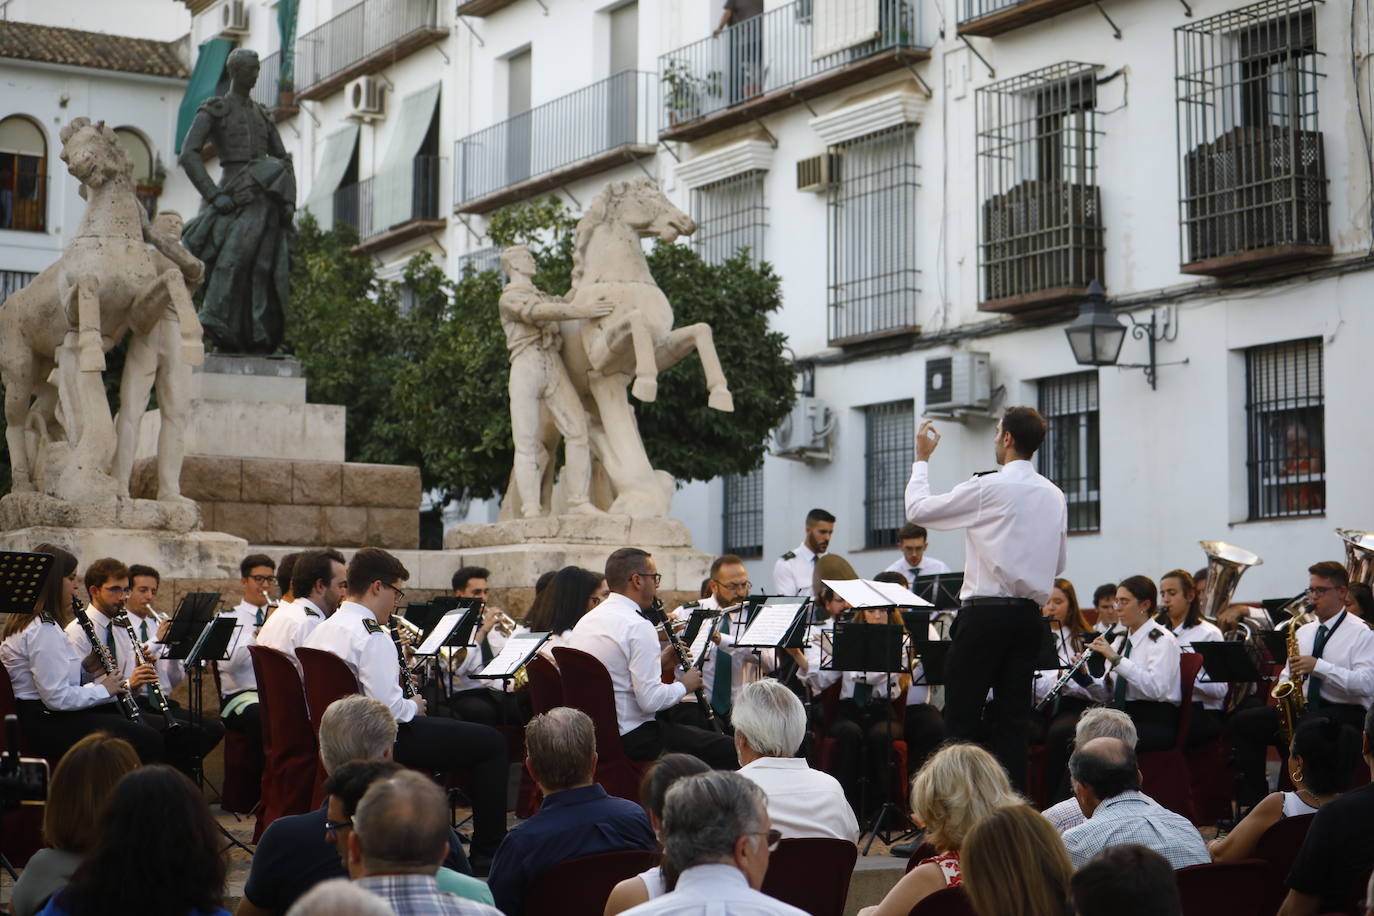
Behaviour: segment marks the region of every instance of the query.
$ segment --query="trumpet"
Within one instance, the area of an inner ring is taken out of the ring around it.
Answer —
[[[503,611],[497,609],[498,613],[495,622],[495,628],[501,632],[504,636],[510,636],[519,624]]]
[[[424,631],[418,626],[403,616],[393,613],[391,619],[396,622],[398,626],[404,630],[409,640],[412,645],[421,639]]]

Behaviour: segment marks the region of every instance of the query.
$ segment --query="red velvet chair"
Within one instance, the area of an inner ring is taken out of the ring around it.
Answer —
[[[264,749],[264,766],[261,785],[261,801],[253,837],[255,844],[269,824],[278,817],[310,811],[318,763],[318,740],[311,727],[301,680],[291,659],[281,652],[262,646],[250,646],[249,651],[257,679]]]
[[[1163,806],[1193,820],[1191,783],[1185,751],[1191,715],[1192,698],[1195,680],[1202,666],[1202,656],[1196,653],[1183,653],[1180,657],[1180,671],[1182,700],[1174,746],[1166,750],[1142,752],[1137,756],[1143,779],[1142,791]]]
[[[909,916],[978,916],[962,887],[947,887],[928,896],[911,909]]]
[[[594,724],[598,761],[594,779],[610,794],[639,803],[639,782],[644,771],[651,765],[652,761],[632,761],[625,753],[620,738],[612,684],[604,665],[595,657],[576,649],[559,646],[553,650],[563,686],[565,705],[581,710],[591,718]]]
[[[817,916],[843,916],[852,874],[857,858],[857,846],[849,841],[830,838],[796,838],[782,840],[770,857],[769,866],[761,889],[763,893]]]
[[[1314,815],[1300,815],[1281,819],[1269,827],[1260,837],[1251,857],[1268,863],[1265,878],[1267,888],[1266,901],[1259,912],[1263,916],[1270,916],[1277,913],[1287,893],[1284,881],[1306,836]]]
[[[636,876],[654,865],[659,855],[651,851],[629,850],[576,858],[564,861],[545,871],[536,878],[526,897],[524,912],[530,914],[558,913],[562,916],[601,916],[611,892],[620,881]]]
[[[1175,876],[1179,891],[1183,916],[1215,916],[1220,913],[1251,914],[1260,913],[1266,897],[1265,873],[1268,868],[1267,863],[1254,859],[1235,862],[1202,864],[1175,870]]]
[[[321,650],[301,647],[296,649],[296,654],[301,663],[304,680],[305,696],[313,731],[318,742],[319,724],[324,713],[331,703],[343,697],[360,693],[356,677],[344,661],[332,653]],[[326,776],[322,763],[318,763],[311,805],[316,808],[323,803],[323,786]]]
[[[17,715],[17,702],[10,677],[6,668],[0,664],[0,750],[9,750],[7,746],[7,738],[3,724],[3,717],[10,715]],[[19,744],[19,754],[29,756],[34,756],[31,743],[21,728]],[[51,760],[49,765],[56,765]]]
[[[535,715],[543,714],[563,704],[563,687],[557,666],[542,654],[536,654],[526,666],[532,707]],[[541,804],[542,796],[527,770],[522,767],[516,807],[516,817],[525,818],[532,817]]]
[[[220,805],[223,810],[233,813],[246,814],[253,811],[260,799],[262,775],[262,765],[253,752],[251,742],[240,732],[226,728],[223,744],[223,780]],[[212,661],[211,668],[217,695],[222,701],[223,693],[218,664]]]

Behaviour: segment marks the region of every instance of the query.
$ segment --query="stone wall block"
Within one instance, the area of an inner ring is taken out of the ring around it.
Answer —
[[[343,466],[342,501],[344,505],[387,508],[401,508],[417,511],[421,500],[421,479],[418,467],[374,464],[348,463]]]
[[[237,502],[243,499],[242,486],[242,459],[235,458],[189,455],[184,458],[181,474],[182,495],[197,501]]]
[[[333,462],[303,461],[292,462],[293,481],[291,502],[299,506],[334,506],[341,504],[342,488],[342,464]]]
[[[334,547],[358,547],[366,545],[368,530],[368,509],[346,505],[320,507],[321,525],[318,540],[322,544]]]
[[[260,503],[244,503],[235,501],[214,504],[214,529],[243,538],[251,544],[268,542],[268,505]]]
[[[419,513],[412,509],[380,508],[367,508],[367,544],[390,549],[414,549],[419,547]]]
[[[319,541],[321,525],[321,508],[317,505],[269,505],[267,513],[267,528],[265,542],[284,545],[314,545]]]
[[[286,460],[260,459],[245,459],[242,464],[242,486],[243,500],[273,504],[283,504],[292,502],[293,476],[293,462]]]

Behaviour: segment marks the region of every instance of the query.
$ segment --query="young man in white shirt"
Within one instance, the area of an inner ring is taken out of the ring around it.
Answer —
[[[806,515],[804,540],[800,545],[784,554],[775,562],[773,573],[774,588],[777,594],[788,597],[813,595],[813,582],[815,566],[820,556],[826,553],[834,531],[835,516],[824,509],[814,508]]]
[[[656,760],[664,750],[687,752],[718,768],[734,769],[737,765],[733,744],[727,736],[695,727],[656,720],[656,714],[671,707],[703,685],[702,672],[677,670],[675,683],[662,684],[661,673],[680,668],[672,646],[661,649],[656,628],[639,612],[652,607],[660,578],[650,553],[637,548],[620,548],[608,558],[604,575],[611,594],[578,622],[567,645],[596,657],[606,668],[612,684],[619,731],[626,755],[635,760]]]
[[[345,587],[345,568],[342,554],[334,549],[304,552],[298,558],[293,571],[292,585],[295,601],[289,606],[281,606],[269,616],[257,636],[257,644],[281,652],[291,660],[299,674],[302,669],[294,650],[304,644],[310,633],[335,611],[342,599]]]
[[[934,557],[927,555],[928,535],[926,528],[907,521],[898,531],[897,540],[901,555],[882,571],[887,572],[895,572],[901,574],[910,588],[916,577],[947,573],[951,571],[949,565]]]
[[[244,735],[248,740],[255,759],[261,761],[263,756],[260,713],[256,679],[249,648],[257,644],[257,636],[272,610],[270,590],[276,582],[275,567],[270,557],[264,554],[251,554],[243,559],[240,565],[243,600],[232,608],[221,612],[221,616],[234,617],[237,627],[230,642],[228,659],[217,663],[221,693],[221,717],[226,727]]]
[[[480,626],[471,638],[477,648],[467,649],[461,661],[456,663],[448,683],[446,710],[435,709],[434,714],[448,714],[459,720],[494,726],[520,724],[520,711],[513,694],[494,688],[494,682],[475,677],[504,647],[509,635],[499,625],[506,615],[498,606],[488,603],[490,570],[477,566],[463,566],[454,573],[451,581],[454,597],[481,599],[484,603]]]

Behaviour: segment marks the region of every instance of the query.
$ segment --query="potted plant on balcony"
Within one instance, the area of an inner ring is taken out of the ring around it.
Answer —
[[[696,79],[691,74],[687,62],[680,59],[670,59],[663,68],[662,81],[667,88],[665,96],[665,105],[671,126],[697,118],[700,113],[700,94]]]

